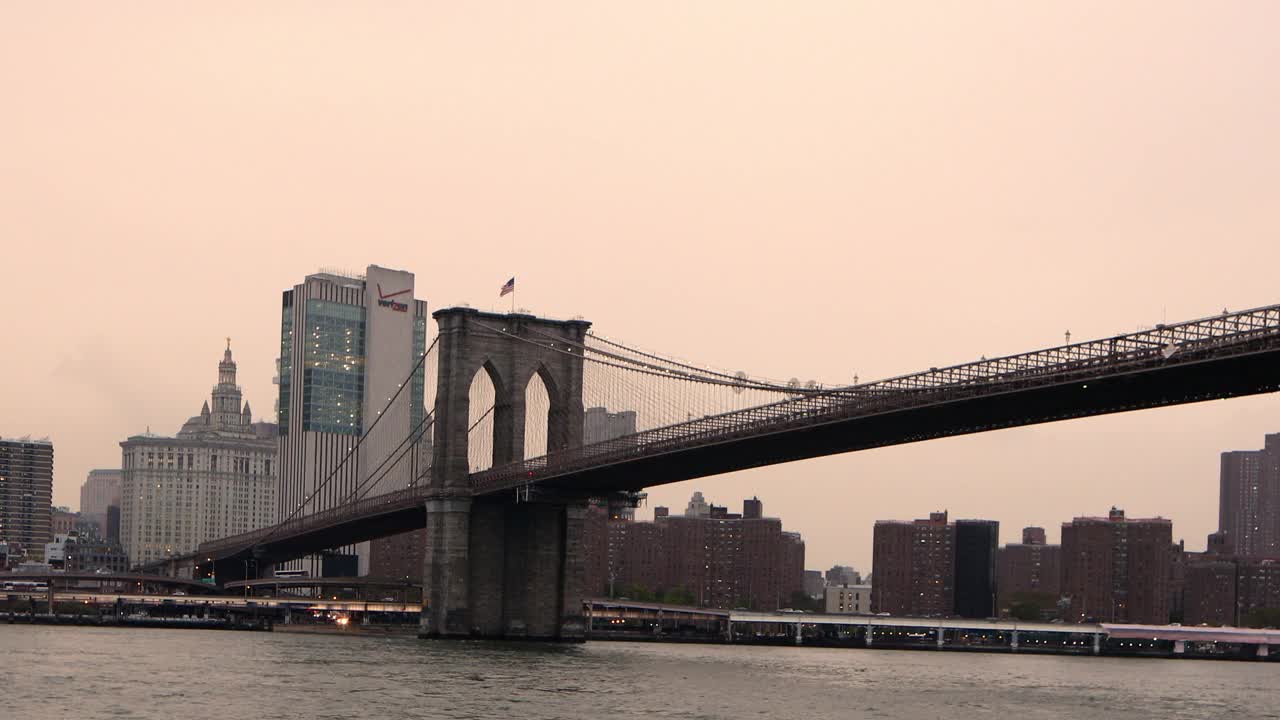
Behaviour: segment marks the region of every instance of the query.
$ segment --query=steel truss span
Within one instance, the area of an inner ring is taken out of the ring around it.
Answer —
[[[1178,323],[1133,333],[923,371],[879,381],[837,387],[768,381],[699,367],[589,335],[582,345],[535,338],[476,321],[477,330],[576,358],[587,370],[583,396],[589,404],[616,392],[655,419],[633,433],[483,470],[468,476],[470,493],[479,501],[590,495],[626,491],[754,467],[865,449],[1081,417],[1270,392],[1280,389],[1280,304]],[[358,497],[341,506],[292,518],[285,524],[201,545],[198,555],[213,558],[255,555],[280,558],[423,527],[423,502],[436,491],[426,482],[415,482],[401,489]],[[707,389],[732,398],[726,402],[708,400]]]
[[[765,405],[695,419],[472,474],[471,487],[480,495],[530,485],[595,486],[588,476],[602,473],[615,476],[600,489],[634,489],[729,471],[849,451],[1063,419],[1274,391],[1280,381],[1280,367],[1273,354],[1280,350],[1280,305],[1155,327],[1151,330],[920,372],[880,381],[803,394]],[[652,460],[709,449],[725,456],[660,475],[621,480],[628,464],[653,465]],[[907,414],[922,422],[917,428],[895,427]],[[751,442],[768,439],[769,451],[750,451]],[[944,416],[943,422],[925,422],[925,415]],[[881,420],[887,428],[870,427],[872,418]]]

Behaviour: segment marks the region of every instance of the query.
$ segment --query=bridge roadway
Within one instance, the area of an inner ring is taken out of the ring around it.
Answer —
[[[772,464],[924,440],[1111,413],[1267,393],[1280,389],[1280,305],[1165,326],[1147,331],[926,371],[887,380],[827,391],[639,433],[473,474],[470,481],[474,497],[585,495],[625,491]],[[425,527],[424,502],[434,491],[423,485],[372,497],[252,532],[202,544],[193,557],[196,563],[238,561],[252,556],[269,563]]]

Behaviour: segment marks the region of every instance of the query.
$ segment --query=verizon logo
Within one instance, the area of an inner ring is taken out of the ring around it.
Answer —
[[[407,289],[391,293],[384,293],[379,283],[377,289],[379,295],[378,304],[379,307],[387,307],[397,312],[408,312],[408,307],[407,303],[396,301],[393,298],[410,293],[412,289]]]

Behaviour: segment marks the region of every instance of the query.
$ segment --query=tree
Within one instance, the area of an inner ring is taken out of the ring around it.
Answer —
[[[790,606],[792,609],[809,611],[814,612],[820,612],[824,610],[823,603],[816,599],[811,597],[802,591],[793,591],[790,596]]]
[[[652,602],[656,599],[655,594],[646,587],[642,585],[630,585],[623,588],[621,593],[621,597],[638,602]]]
[[[1033,621],[1042,619],[1044,610],[1052,610],[1057,606],[1053,594],[1030,592],[1019,592],[1011,594],[1009,601],[1008,613],[1010,617],[1024,621]]]
[[[696,604],[696,599],[691,591],[683,586],[676,588],[670,588],[662,593],[661,602],[666,604],[691,606]]]
[[[1041,616],[1041,607],[1037,604],[1033,602],[1012,602],[1009,608],[1009,614],[1012,618],[1023,621],[1030,621],[1039,620]]]
[[[1243,624],[1247,627],[1256,628],[1280,628],[1280,608],[1261,608],[1252,611],[1247,615]]]

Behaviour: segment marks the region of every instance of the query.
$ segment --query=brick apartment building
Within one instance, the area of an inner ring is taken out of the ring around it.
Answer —
[[[1243,556],[1235,553],[1235,549],[1227,540],[1226,532],[1210,534],[1206,553],[1187,553],[1185,575],[1182,587],[1183,623],[1189,625],[1248,625],[1256,622],[1255,612],[1265,610],[1280,610],[1280,557],[1266,558]]]
[[[729,513],[724,506],[702,503],[699,494],[684,515],[671,515],[666,507],[657,507],[653,522],[637,522],[627,517],[610,516],[604,508],[592,507],[585,526],[587,594],[616,595],[639,590],[657,594],[676,592],[693,604],[722,608],[747,607],[765,610],[789,606],[794,592],[804,592],[804,544],[799,534],[783,531],[781,519],[764,517],[759,499],[746,500],[743,513]]]
[[[1172,521],[1161,518],[1139,519],[1126,518],[1123,510],[1113,508],[1107,517],[1078,517],[1062,525],[1062,593],[1071,599],[1065,619],[1076,623],[1093,619],[1103,622],[1162,624],[1169,622],[1172,531]]]
[[[1044,528],[1028,527],[1023,530],[1021,544],[1009,544],[1000,549],[997,560],[999,607],[1005,610],[1011,606],[1015,598],[1040,600],[1042,608],[1055,605],[1061,594],[1061,545],[1047,545]]]
[[[908,616],[941,617],[956,615],[971,617],[988,617],[994,614],[997,585],[995,566],[998,523],[984,520],[963,520],[951,524],[945,511],[931,513],[928,518],[911,521],[876,521],[873,535],[873,556],[872,611]]]

